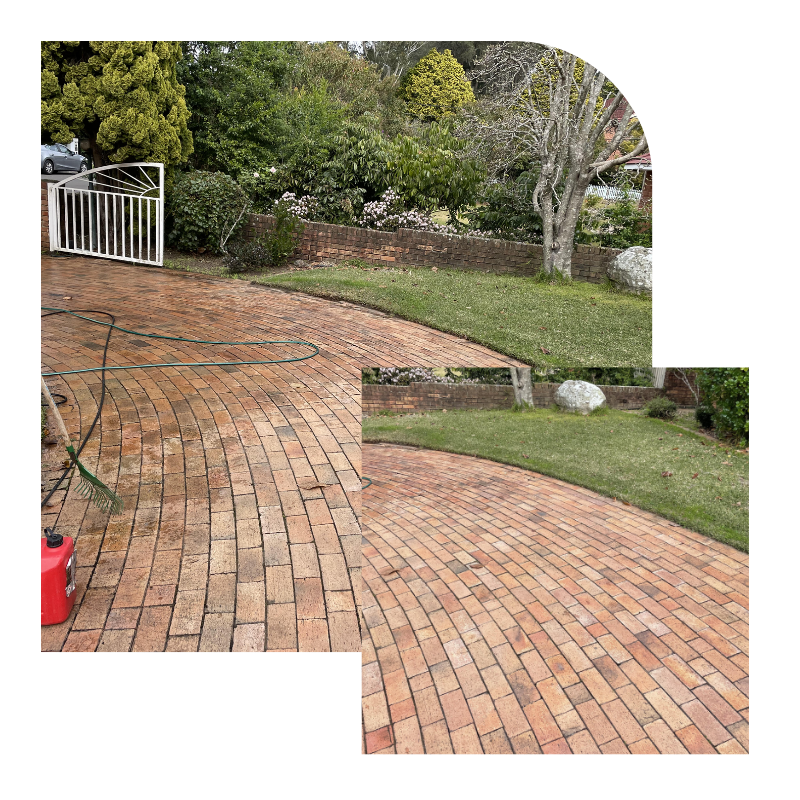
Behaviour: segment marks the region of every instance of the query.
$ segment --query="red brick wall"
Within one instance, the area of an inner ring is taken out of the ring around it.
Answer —
[[[382,410],[401,412],[466,409],[510,409],[514,402],[513,386],[507,385],[460,384],[456,385],[425,383],[414,383],[409,386],[399,386],[367,384],[362,386],[362,414],[372,414]],[[663,394],[662,390],[649,387],[621,386],[601,386],[610,408],[623,409],[639,409],[651,399]],[[553,404],[559,383],[534,383],[532,388],[535,408],[546,408]]]
[[[497,274],[532,275],[539,271],[542,265],[542,248],[537,245],[501,240],[466,237],[401,229],[396,233],[318,223],[307,223],[299,250],[300,258],[311,261],[326,259],[342,260],[355,257],[380,265],[417,266],[432,266],[489,272]],[[573,253],[572,278],[588,282],[601,283],[604,277],[607,265],[621,250],[578,245]],[[250,214],[245,229],[245,237],[252,238],[259,235],[273,225],[274,216]]]
[[[675,373],[673,369],[668,369],[665,377],[664,390],[667,397],[675,402],[679,405],[685,406],[694,407],[696,403],[693,394],[680,377]],[[686,374],[696,391],[696,375],[694,371],[688,370]]]
[[[49,219],[48,214],[47,191],[48,182],[41,180],[41,251],[49,251],[50,247],[49,236]]]

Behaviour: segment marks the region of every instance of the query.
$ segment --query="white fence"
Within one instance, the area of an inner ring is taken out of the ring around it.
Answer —
[[[641,197],[641,190],[633,189],[625,190],[615,187],[599,185],[590,185],[585,192],[585,197],[596,196],[607,201],[620,201],[627,198],[638,203]]]

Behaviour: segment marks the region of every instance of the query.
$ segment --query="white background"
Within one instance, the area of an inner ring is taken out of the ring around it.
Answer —
[[[789,777],[797,739],[797,602],[795,596],[797,393],[788,389],[798,369],[792,358],[797,340],[796,120],[792,29],[788,3],[607,3],[597,2],[353,3],[165,4],[19,4],[4,13],[3,97],[6,180],[3,195],[3,426],[2,623],[6,797],[125,797],[298,796],[375,798],[400,797],[717,797],[784,796],[797,788]],[[39,182],[30,171],[39,125],[39,39],[91,39],[527,39],[563,47],[602,69],[626,94],[647,131],[655,166],[654,364],[752,367],[752,457],[753,625],[751,755],[727,760],[696,757],[582,758],[363,758],[359,753],[360,657],[356,654],[69,654],[40,654],[38,630],[38,497],[38,422]]]

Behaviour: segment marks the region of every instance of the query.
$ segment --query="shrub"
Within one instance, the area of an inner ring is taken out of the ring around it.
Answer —
[[[249,199],[244,191],[233,178],[220,172],[204,172],[196,171],[183,174],[177,178],[167,202],[167,216],[171,227],[168,237],[169,244],[183,251],[196,251],[202,249],[215,253],[223,252],[227,238],[235,238],[245,223],[245,213],[249,205]]]
[[[591,196],[585,199],[580,215],[575,237],[576,244],[581,243],[603,247],[624,249],[634,246],[652,247],[652,215],[649,208],[639,209],[637,203],[630,198],[604,205],[599,197]]]
[[[396,231],[400,228],[478,237],[490,235],[486,232],[465,228],[460,225],[452,223],[443,225],[433,222],[429,214],[416,210],[406,210],[405,204],[400,194],[390,187],[383,194],[380,200],[366,203],[363,208],[363,212],[357,223],[362,227],[385,231]]]
[[[413,383],[475,384],[481,382],[476,378],[467,377],[467,370],[458,368],[424,368],[393,367],[389,368],[366,368],[362,370],[362,384],[373,384],[407,386]]]
[[[230,273],[236,274],[252,270],[264,269],[273,265],[271,252],[261,239],[249,241],[239,239],[228,243],[224,263]]]
[[[492,233],[496,238],[533,243],[542,243],[542,221],[533,208],[532,195],[538,176],[535,170],[524,170],[517,177],[485,183],[479,198],[477,206],[468,210],[466,215],[473,226]]]
[[[284,265],[297,248],[302,238],[305,224],[299,215],[299,211],[308,211],[313,203],[298,201],[293,195],[285,196],[275,203],[274,210],[275,222],[274,226],[257,239],[250,241],[235,240],[228,243],[224,262],[229,272],[234,274],[252,270]],[[315,198],[304,198],[312,202]]]
[[[644,407],[645,415],[652,418],[667,419],[674,417],[677,409],[677,404],[673,401],[665,397],[658,397],[649,401]]]
[[[695,412],[694,414],[695,418],[701,427],[708,429],[714,427],[714,411],[712,407],[704,405],[700,405],[695,408]]]
[[[749,441],[749,370],[745,368],[706,368],[697,370],[697,382],[704,405],[713,407],[713,423],[719,434],[743,441]]]

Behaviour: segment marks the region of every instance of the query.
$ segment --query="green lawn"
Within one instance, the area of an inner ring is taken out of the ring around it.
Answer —
[[[577,281],[566,285],[539,284],[528,278],[499,276],[472,271],[434,270],[427,268],[383,268],[349,262],[330,267],[257,276],[254,282],[362,304],[468,339],[529,364],[561,366],[640,366],[652,363],[652,303],[649,297],[604,291],[600,286]]]
[[[519,414],[511,411],[454,411],[364,418],[362,439],[366,442],[393,442],[477,456],[540,472],[627,502],[660,515],[693,530],[748,552],[748,453],[696,435],[679,426],[645,417],[641,413],[606,410],[584,417],[553,410],[538,410]]]

